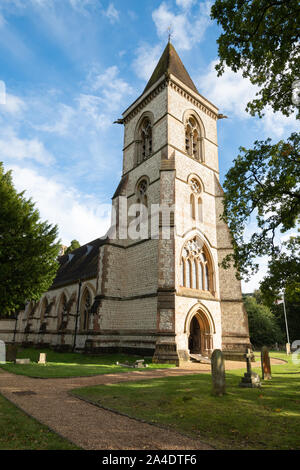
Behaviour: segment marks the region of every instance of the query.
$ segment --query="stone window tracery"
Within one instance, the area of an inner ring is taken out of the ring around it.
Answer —
[[[148,181],[144,178],[138,183],[137,188],[137,200],[138,204],[142,204],[147,207],[147,199]]]
[[[90,311],[92,303],[91,302],[91,295],[88,289],[86,289],[86,290],[83,297],[82,304],[82,310],[81,314],[82,324],[82,330],[87,330],[89,329],[90,317]]]
[[[202,190],[200,182],[196,179],[196,178],[192,177],[189,183],[191,191],[190,199],[191,217],[192,219],[197,220],[200,222],[204,221],[203,220],[202,207],[202,200],[200,196]]]
[[[193,116],[189,116],[186,121],[185,126],[185,150],[187,154],[193,158],[198,161],[204,161],[203,135],[202,135],[200,126],[195,117]]]
[[[149,117],[145,117],[140,125],[138,133],[137,146],[137,164],[141,163],[150,157],[152,153],[152,124]]]
[[[180,273],[181,271],[181,286],[193,289],[208,291],[212,288],[211,284],[212,270],[208,255],[207,255],[205,246],[199,237],[195,236],[194,238],[186,242],[182,251],[181,264]]]

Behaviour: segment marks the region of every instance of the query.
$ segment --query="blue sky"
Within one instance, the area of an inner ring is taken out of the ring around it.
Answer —
[[[172,26],[172,42],[200,92],[220,108],[229,118],[218,122],[220,175],[221,183],[241,145],[250,147],[255,140],[270,137],[276,141],[289,135],[296,126],[294,117],[287,118],[268,109],[263,119],[250,117],[244,110],[246,104],[255,94],[255,88],[239,74],[235,74],[228,70],[221,78],[217,78],[214,68],[217,58],[217,38],[221,30],[209,17],[211,2],[204,0],[171,0],[165,1],[139,0],[0,0],[0,83],[6,90],[6,101],[0,100],[0,159],[7,169],[12,169],[14,181],[18,190],[26,190],[36,203],[42,218],[59,225],[61,242],[67,244],[76,237],[82,244],[104,234],[108,227],[111,197],[121,177],[122,159],[123,127],[112,123],[141,93],[165,46],[168,38],[167,27]],[[243,290],[249,291],[256,287],[264,268]]]

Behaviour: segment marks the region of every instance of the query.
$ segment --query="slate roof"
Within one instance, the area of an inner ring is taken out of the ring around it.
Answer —
[[[66,254],[58,258],[60,266],[57,272],[57,274],[50,289],[55,289],[64,285],[76,282],[80,279],[83,280],[92,278],[97,276],[98,268],[98,258],[100,246],[104,244],[107,238],[98,238],[76,249],[70,254]]]
[[[164,75],[172,74],[178,78],[182,82],[190,88],[196,93],[199,94],[198,90],[193,82],[184,66],[173,45],[169,41],[160,59],[143,92],[144,94],[152,86]]]

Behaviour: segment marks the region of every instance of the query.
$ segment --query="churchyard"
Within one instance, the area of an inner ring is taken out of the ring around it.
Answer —
[[[124,372],[131,370],[131,367],[126,368],[120,364],[127,364],[132,365],[142,357],[123,354],[107,354],[100,356],[77,353],[67,353],[56,352],[49,349],[19,348],[17,358],[30,358],[30,364],[17,364],[9,362],[4,365],[0,365],[3,369],[9,372],[30,377],[51,378],[90,376],[94,375]],[[174,367],[172,364],[152,364],[151,358],[145,358],[145,363],[148,367],[144,370],[151,369]],[[38,364],[39,357],[40,353],[46,353],[46,364]]]
[[[209,373],[203,374],[155,379],[75,389],[72,394],[104,407],[147,422],[173,428],[186,435],[199,438],[218,449],[300,449],[300,365],[295,365],[285,353],[276,352],[270,356],[288,361],[284,364],[272,366],[272,380],[263,380],[260,388],[244,388],[239,385],[246,369],[226,370],[226,393],[222,396],[215,396],[212,392],[212,379]],[[261,368],[252,363],[252,370],[261,376]],[[260,353],[256,353],[256,358],[260,359]]]
[[[216,351],[212,359],[212,375],[209,366],[202,367],[202,373],[192,372],[188,375],[166,376],[127,381],[75,388],[70,381],[69,395],[102,408],[117,412],[123,415],[173,430],[193,439],[198,439],[216,449],[300,449],[299,427],[300,423],[300,365],[293,362],[292,357],[278,351],[270,353],[271,358],[284,360],[280,365],[269,364],[268,353],[263,350],[264,366],[262,371],[259,361],[261,354],[255,352],[256,362],[249,363],[240,369],[224,369],[224,362],[221,353]],[[30,358],[30,364],[15,364],[11,362],[0,365],[3,370],[19,375],[49,379],[67,377],[84,377],[133,371],[132,366],[138,358],[121,354],[96,356],[74,353],[61,353],[48,350],[41,350],[27,348],[18,350],[18,359]],[[0,449],[74,449],[78,447],[27,415],[0,395]],[[144,361],[149,366],[142,369],[147,373],[159,369],[173,367],[166,364],[152,364],[150,357]],[[41,351],[46,355],[46,364],[38,364]],[[255,378],[257,373],[260,377],[260,383],[248,378]],[[128,368],[116,363],[126,364],[128,360]]]

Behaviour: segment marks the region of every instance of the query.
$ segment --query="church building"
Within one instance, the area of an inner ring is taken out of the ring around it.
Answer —
[[[153,357],[153,361],[178,363],[188,360],[192,354],[209,357],[214,349],[222,349],[227,359],[240,359],[250,345],[247,316],[242,300],[241,285],[232,268],[225,270],[219,264],[232,249],[232,239],[227,226],[221,218],[223,192],[219,182],[217,122],[222,116],[217,107],[200,94],[181,61],[173,46],[169,41],[143,93],[125,111],[117,123],[124,126],[123,167],[121,180],[112,198],[112,226],[107,234],[59,258],[60,267],[52,286],[37,303],[29,302],[19,315],[16,325],[16,341],[23,345],[46,346],[60,350],[78,350],[97,353],[122,351]]]

